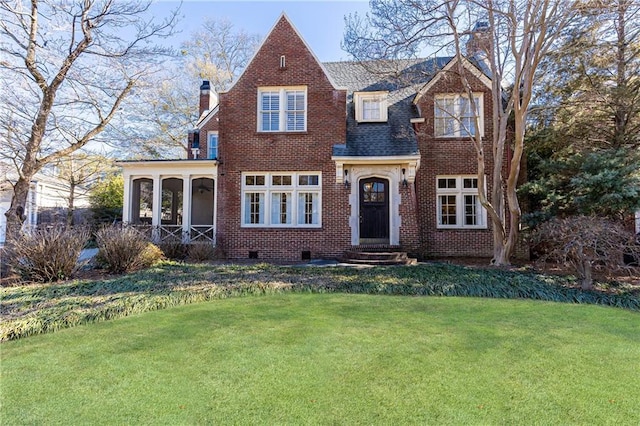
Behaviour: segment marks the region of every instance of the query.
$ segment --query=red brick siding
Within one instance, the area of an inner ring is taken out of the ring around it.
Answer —
[[[416,176],[416,193],[417,191],[419,225],[422,238],[422,255],[426,257],[449,256],[491,256],[493,251],[493,239],[490,222],[487,217],[488,226],[487,230],[467,229],[437,229],[437,216],[436,175],[473,175],[477,173],[477,155],[472,143],[468,138],[434,138],[434,96],[438,94],[455,93],[464,93],[459,77],[452,73],[441,78],[420,100],[419,107],[425,121],[420,127],[418,134],[419,147],[421,155],[421,166]],[[491,180],[493,167],[492,150],[492,123],[491,119],[492,101],[490,90],[478,79],[469,74],[470,83],[474,92],[483,92],[485,118],[484,123],[484,154],[486,159],[487,193],[489,197],[493,186]]]
[[[208,151],[208,135],[207,135],[209,131],[219,131],[219,121],[218,114],[214,114],[213,116],[209,117],[205,123],[200,131],[199,138],[199,154],[198,159],[206,159]],[[188,159],[194,159],[193,152],[191,148],[193,141],[193,135],[194,134],[190,133],[188,143]]]
[[[421,255],[422,251],[422,244],[420,236],[420,227],[418,221],[418,217],[419,213],[418,208],[417,196],[414,185],[410,184],[407,187],[401,184],[400,191],[401,203],[399,207],[399,212],[401,217],[400,236],[399,240],[400,244],[404,250],[414,255]]]
[[[248,258],[250,251],[257,251],[259,259],[278,260],[300,260],[302,251],[311,251],[312,257],[338,257],[350,244],[348,195],[344,187],[335,182],[335,166],[331,159],[333,144],[344,143],[346,132],[346,91],[336,90],[326,76],[320,66],[286,19],[281,18],[241,77],[229,91],[220,95],[220,111],[219,156],[222,163],[219,167],[218,240],[229,258],[236,259]],[[270,171],[320,171],[322,175],[322,225],[321,229],[241,228],[241,172],[266,172]],[[257,90],[265,86],[307,86],[307,131],[299,133],[257,133]],[[280,58],[284,54],[286,58],[286,68],[280,69]]]
[[[208,153],[208,131],[219,131],[219,119],[218,114],[214,114],[213,116],[209,118],[200,131],[200,158],[206,158]]]

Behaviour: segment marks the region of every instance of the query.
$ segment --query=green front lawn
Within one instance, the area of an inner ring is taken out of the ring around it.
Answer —
[[[421,297],[339,294],[274,294],[263,297],[246,297],[198,303],[1,343],[1,418],[3,424],[483,424],[640,424],[640,368],[640,314],[616,308],[534,301],[447,297]]]

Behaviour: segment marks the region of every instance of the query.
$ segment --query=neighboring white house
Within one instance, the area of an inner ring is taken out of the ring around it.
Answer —
[[[69,187],[63,180],[43,173],[37,173],[32,179],[25,209],[26,219],[22,229],[28,229],[40,224],[53,222],[51,212],[66,212],[68,207]],[[10,207],[13,194],[13,185],[17,179],[17,173],[12,167],[4,163],[0,163],[0,245],[5,243],[6,235],[6,213]],[[74,209],[82,209],[90,207],[86,191],[82,189],[75,192]],[[43,212],[47,213],[47,217],[43,217]]]

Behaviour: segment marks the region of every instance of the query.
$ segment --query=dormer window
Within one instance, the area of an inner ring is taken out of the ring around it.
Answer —
[[[388,91],[380,91],[376,92],[354,92],[355,116],[357,122],[386,122],[388,118],[387,103]]]

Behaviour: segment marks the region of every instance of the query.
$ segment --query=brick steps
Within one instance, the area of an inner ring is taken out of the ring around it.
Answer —
[[[386,266],[391,265],[413,265],[417,263],[417,260],[413,258],[409,258],[406,252],[400,251],[390,251],[388,245],[385,252],[381,247],[375,250],[365,250],[354,249],[346,251],[341,259],[342,262],[351,264],[374,265]]]

